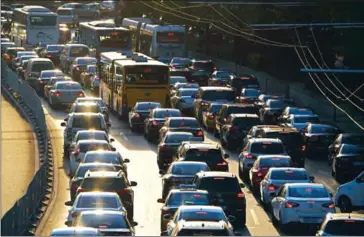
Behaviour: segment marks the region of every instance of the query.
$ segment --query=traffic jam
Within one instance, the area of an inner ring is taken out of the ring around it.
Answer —
[[[247,190],[251,192],[271,218],[273,224],[281,231],[288,231],[298,224],[313,227],[313,233],[319,236],[336,235],[356,236],[364,234],[364,215],[355,212],[364,208],[364,134],[346,133],[334,124],[322,120],[318,114],[309,107],[302,107],[283,95],[271,94],[262,91],[256,75],[240,74],[220,67],[211,60],[183,57],[153,59],[143,53],[124,54],[114,49],[95,55],[90,45],[78,40],[82,34],[76,29],[76,36],[72,38],[75,17],[71,17],[69,21],[59,26],[60,32],[69,32],[56,43],[39,42],[31,48],[19,45],[12,36],[2,33],[1,40],[2,59],[23,81],[28,83],[54,112],[66,110],[67,115],[60,125],[64,128],[62,149],[64,158],[69,164],[69,201],[64,204],[69,207],[69,214],[63,223],[68,227],[55,229],[49,234],[53,236],[68,235],[117,235],[132,236],[137,235],[135,227],[142,224],[137,222],[134,213],[137,198],[134,190],[138,180],[128,180],[134,171],[129,167],[130,160],[114,146],[115,134],[110,135],[110,128],[124,123],[135,136],[143,136],[147,142],[156,146],[155,166],[159,169],[161,188],[160,198],[154,201],[161,206],[160,213],[153,213],[160,218],[160,236],[212,235],[217,236],[243,235],[240,230],[246,228],[248,207],[246,197]],[[341,184],[334,194],[325,185],[315,181],[315,173],[310,173],[304,168],[307,160],[327,163],[331,171],[332,179]],[[137,87],[138,82],[161,87],[163,83],[152,76],[161,74],[166,67],[166,99],[159,97],[148,87]],[[122,61],[108,64],[99,58],[118,53]],[[136,68],[139,63],[158,66],[158,71],[152,67],[133,73],[129,66]],[[69,5],[59,7],[57,14],[73,14],[73,9],[78,9]],[[231,154],[237,154],[237,172],[229,169],[229,163],[233,162]],[[100,18],[99,11],[87,12],[91,17]],[[144,94],[151,94],[151,100],[138,96],[139,90]],[[103,21],[96,27],[107,27],[108,21]],[[110,87],[111,94],[105,95],[106,86]],[[205,139],[211,135],[218,143]],[[134,84],[130,82],[133,78],[138,81]]]

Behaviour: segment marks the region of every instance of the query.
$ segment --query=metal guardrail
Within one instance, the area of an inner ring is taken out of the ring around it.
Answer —
[[[37,137],[39,149],[40,168],[36,173],[28,187],[26,192],[1,219],[1,236],[8,236],[34,235],[35,230],[45,211],[52,194],[53,184],[53,165],[51,144],[48,136],[48,132],[44,113],[41,101],[34,90],[19,78],[16,73],[9,69],[4,60],[1,60],[1,87],[2,93],[30,123]]]

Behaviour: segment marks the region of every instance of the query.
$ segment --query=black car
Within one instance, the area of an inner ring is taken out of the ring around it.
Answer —
[[[335,179],[340,183],[351,180],[361,173],[364,169],[364,145],[354,145],[342,144],[338,150],[333,156],[332,163],[332,174]]]
[[[303,151],[302,152],[303,142],[302,135],[296,128],[292,128],[280,126],[270,126],[272,127],[266,126],[268,127],[263,127],[258,130],[255,137],[266,138],[277,138],[281,140],[285,148],[286,153],[291,157],[294,166],[300,168],[304,168],[305,162],[305,155]]]
[[[192,184],[193,179],[196,174],[201,171],[209,171],[209,167],[205,162],[185,161],[176,161],[171,164],[166,173],[162,169],[159,173],[163,175],[162,182],[163,187],[162,190],[162,199],[164,200],[168,195],[170,190],[174,188],[178,188],[182,184]]]
[[[174,59],[173,57],[169,64],[172,70],[173,69],[185,69],[191,61],[191,59],[189,58],[174,57]]]
[[[207,80],[216,69],[216,67],[214,63],[210,60],[198,60],[194,59],[190,61],[188,65],[189,70],[193,73],[193,72],[204,71],[208,77]],[[206,84],[207,86],[207,82],[206,80]]]
[[[332,160],[332,156],[336,153],[342,144],[356,145],[360,145],[364,144],[364,135],[362,132],[361,134],[357,133],[342,133],[338,135],[333,143],[329,146],[328,151],[328,164],[331,165]]]
[[[231,113],[232,114],[253,114],[257,115],[259,112],[256,107],[252,104],[224,104],[217,114],[216,113],[215,122],[215,127],[214,134],[217,138],[220,133],[221,127],[226,124],[227,120]]]
[[[313,155],[317,155],[322,154],[327,156],[328,148],[332,143],[340,132],[340,130],[335,126],[326,124],[322,124],[308,123],[304,129],[302,133],[303,137],[303,145],[302,149],[305,153],[306,157],[309,157]]]
[[[235,93],[235,96],[240,96],[241,94],[242,89],[245,88],[259,89],[260,87],[259,81],[258,80],[255,76],[251,75],[241,75],[243,76],[234,77],[229,79],[226,84],[229,88],[233,89]]]
[[[54,44],[52,45],[47,45],[45,49],[40,53],[41,55],[41,57],[48,58],[55,64],[53,65],[59,65],[60,61],[60,56],[64,48],[64,45],[60,44]]]
[[[228,172],[229,168],[228,163],[229,155],[224,152],[222,148],[218,145],[209,143],[197,142],[183,142],[177,151],[177,153],[173,160],[178,161],[185,161],[204,162],[208,165],[209,169],[213,171],[219,171]]]
[[[160,103],[156,102],[137,102],[134,107],[133,107],[129,113],[129,126],[132,132],[133,132],[144,127],[144,121],[148,116],[149,115],[151,110],[162,107]]]
[[[169,117],[171,118],[167,118],[164,124],[159,131],[159,141],[161,141],[164,137],[167,132],[172,131],[191,132],[194,136],[203,138],[202,139],[203,141],[204,137],[204,133],[198,122],[195,118],[187,117]]]
[[[197,140],[191,132],[167,132],[166,134],[158,146],[157,157],[157,162],[159,169],[160,170],[164,170],[169,167],[173,160],[173,158],[176,154],[178,148],[183,141]]]
[[[207,172],[201,172],[197,173],[194,179],[193,184],[195,185],[196,189],[207,190],[209,194],[212,203],[223,208],[227,216],[231,215],[235,217],[235,221],[231,224],[237,228],[241,227],[245,227],[246,221],[246,200],[245,195],[242,189],[246,186],[238,181],[237,176],[232,173],[224,172],[209,171]]]
[[[236,148],[242,144],[243,140],[251,127],[260,124],[260,120],[257,114],[245,114],[230,114],[226,121],[220,130],[220,141],[222,146],[229,148]]]
[[[278,118],[286,107],[287,106],[287,102],[283,100],[272,99],[268,99],[260,110],[259,110],[261,122],[264,124],[275,124],[278,122]]]
[[[159,130],[164,124],[164,123],[168,117],[178,117],[182,116],[181,111],[176,109],[158,108],[159,109],[154,109],[150,112],[148,116],[144,121],[144,137],[149,141],[158,141],[159,135]]]

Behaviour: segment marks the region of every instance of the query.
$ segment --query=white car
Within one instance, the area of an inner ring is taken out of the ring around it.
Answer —
[[[261,181],[260,186],[261,201],[266,205],[270,203],[274,196],[278,194],[284,184],[289,183],[310,183],[314,181],[314,177],[310,177],[307,171],[303,168],[279,167],[281,168],[270,168],[264,179]]]
[[[115,151],[116,149],[110,145],[108,141],[102,140],[79,140],[76,145],[70,156],[70,173],[72,177],[75,173],[79,165],[83,160],[85,155],[88,151],[101,150],[110,150]]]
[[[332,199],[332,194],[329,193],[324,185],[321,184],[297,183],[295,184],[285,184],[279,193],[275,195],[272,201],[273,221],[280,224],[281,227],[284,227],[288,224],[294,223],[307,224],[314,224],[318,225],[322,223],[328,213],[335,213],[335,205]]]
[[[182,88],[178,90],[177,90],[176,94],[170,99],[172,108],[178,109],[182,111],[188,111],[192,112],[193,108],[193,104],[194,100],[193,96],[197,93],[198,89],[196,88]]]
[[[337,190],[336,196],[335,197],[335,201],[336,205],[340,208],[341,212],[350,212],[354,210],[364,210],[364,171],[363,171],[352,181],[341,185]]]
[[[71,208],[68,215],[67,220],[65,224],[68,226],[73,226],[75,219],[82,211],[103,210],[107,210],[125,212],[126,214],[126,210],[123,205],[117,193],[113,192],[83,192],[78,195]],[[66,205],[70,206],[72,202],[66,202]]]

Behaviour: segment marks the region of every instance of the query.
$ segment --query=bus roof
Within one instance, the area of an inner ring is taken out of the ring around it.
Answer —
[[[82,22],[79,25],[79,26],[94,30],[116,30],[128,32],[130,30],[124,27],[116,27],[114,22],[109,20],[102,20],[104,21],[100,21]]]
[[[161,25],[154,22],[150,19],[146,18],[124,18],[121,24],[125,27],[132,27],[137,28],[139,23],[142,22],[141,26],[140,27],[143,31],[152,32],[168,32],[172,31],[177,32],[175,31],[185,32],[185,28],[184,26],[167,24]]]
[[[112,52],[105,52],[100,54],[100,59],[109,63],[112,63],[113,60],[126,59],[129,57],[131,59],[132,57],[136,58],[137,57],[144,57],[149,60],[153,60],[152,58],[140,53],[128,51],[120,52],[122,51],[116,51]]]
[[[57,14],[53,12],[49,9],[41,6],[31,5],[30,6],[26,6],[22,8],[18,8],[14,9],[14,12],[18,12],[27,15],[52,15],[57,16]]]

